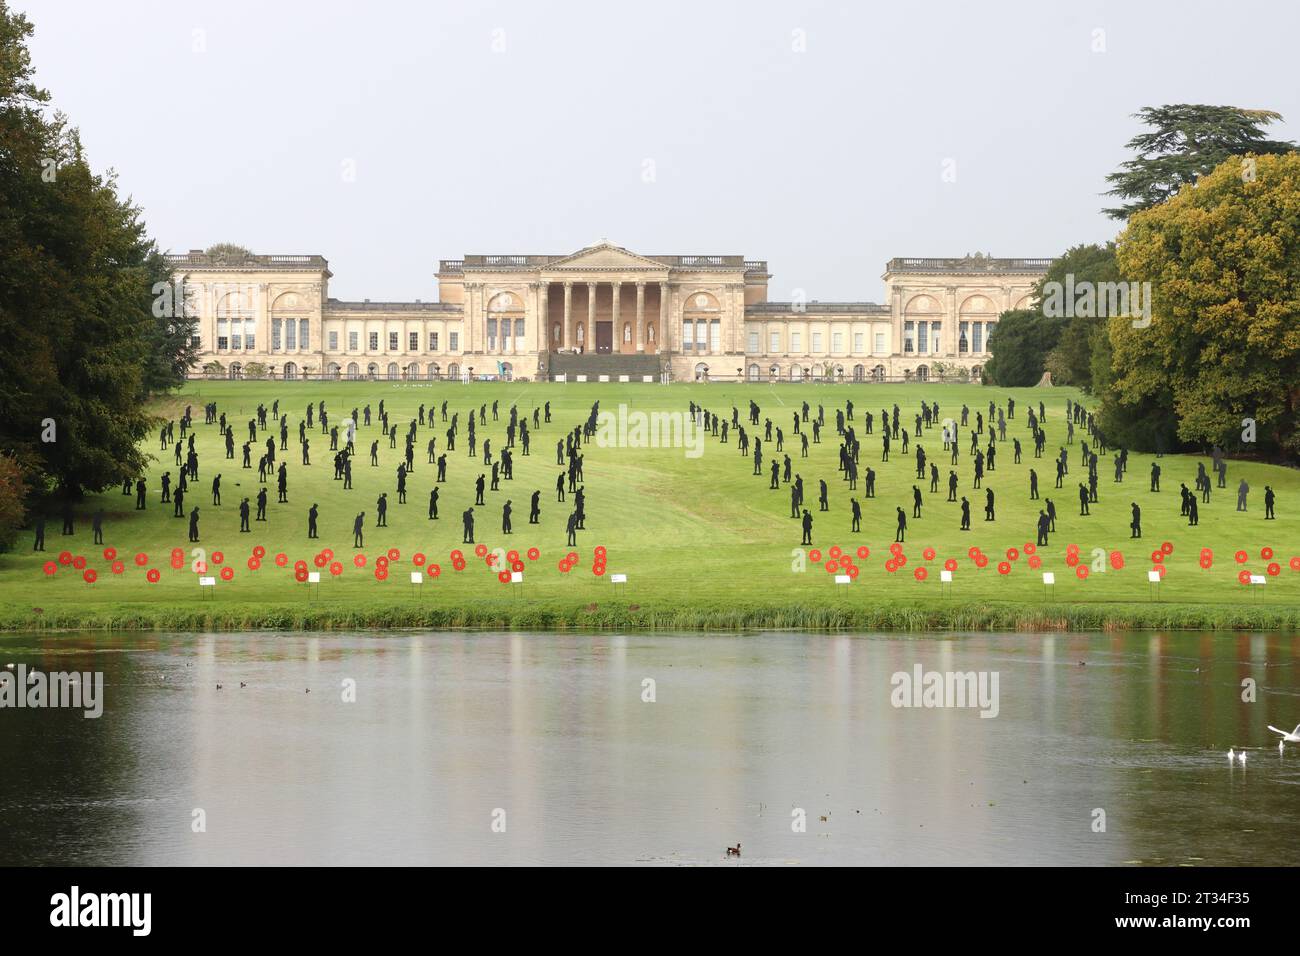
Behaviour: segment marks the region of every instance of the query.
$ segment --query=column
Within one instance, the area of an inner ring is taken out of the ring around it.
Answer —
[[[585,352],[595,350],[595,327],[596,293],[598,282],[587,282],[588,292],[588,317],[584,333],[583,348]]]
[[[541,282],[538,294],[538,308],[539,316],[537,329],[542,333],[538,339],[538,351],[548,351],[551,346],[551,333],[549,325],[549,282]]]
[[[562,344],[563,348],[571,348],[573,344],[573,331],[571,321],[572,289],[572,282],[567,281],[563,283],[564,293]]]
[[[673,340],[670,335],[668,316],[668,282],[659,282],[660,294],[660,323],[659,321],[657,348],[661,351],[668,351],[670,344]]]
[[[621,280],[612,280],[611,285],[612,295],[611,318],[614,345],[613,352],[621,352],[623,341],[622,330],[620,320],[620,310]]]
[[[959,321],[957,292],[954,288],[949,290],[949,302],[946,316],[944,317],[946,346],[944,354],[951,357],[957,357],[959,348]]]
[[[644,281],[637,281],[636,286],[636,311],[634,335],[635,339],[635,348],[638,353],[643,353],[645,349],[644,336],[644,315],[645,285]]]

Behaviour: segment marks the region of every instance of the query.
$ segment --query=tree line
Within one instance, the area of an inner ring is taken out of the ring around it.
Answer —
[[[1126,144],[1135,154],[1106,178],[1119,204],[1104,211],[1125,225],[1113,242],[1075,245],[1055,260],[1036,289],[1032,308],[1004,313],[990,338],[985,381],[1000,386],[1030,386],[1049,372],[1054,385],[1075,385],[1092,395],[1104,430],[1117,445],[1158,452],[1219,446],[1268,458],[1294,460],[1300,452],[1300,159],[1294,143],[1269,139],[1265,128],[1282,118],[1276,112],[1219,106],[1181,104],[1142,109],[1136,116],[1149,128]]]

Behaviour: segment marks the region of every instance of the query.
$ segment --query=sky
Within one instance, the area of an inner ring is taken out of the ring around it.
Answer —
[[[438,259],[477,253],[567,254],[603,238],[645,255],[736,254],[769,261],[771,299],[881,301],[884,265],[892,256],[1055,256],[1074,244],[1113,239],[1118,225],[1103,215],[1105,176],[1129,156],[1123,144],[1142,129],[1131,115],[1143,106],[1183,102],[1273,109],[1287,119],[1269,130],[1273,138],[1300,140],[1300,95],[1292,43],[1300,31],[1300,5],[1288,2],[842,2],[463,2],[8,0],[36,26],[31,48],[38,81],[79,129],[94,167],[115,170],[161,248],[175,253],[231,241],[261,253],[324,255],[333,273],[329,295],[343,299],[434,300]]]

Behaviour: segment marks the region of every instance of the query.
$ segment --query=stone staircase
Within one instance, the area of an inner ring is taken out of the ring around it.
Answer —
[[[627,376],[629,381],[640,382],[647,376],[656,382],[660,378],[660,356],[654,353],[642,354],[609,354],[587,353],[580,355],[551,352],[546,355],[546,378],[554,382],[562,374],[569,383],[578,380],[578,376],[585,376],[586,381],[597,382],[605,375],[610,382],[620,381],[622,376]]]

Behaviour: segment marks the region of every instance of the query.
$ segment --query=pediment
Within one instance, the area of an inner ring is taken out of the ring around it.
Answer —
[[[626,249],[607,242],[601,242],[548,264],[546,269],[619,269],[667,271],[666,265],[653,259],[635,254]]]

